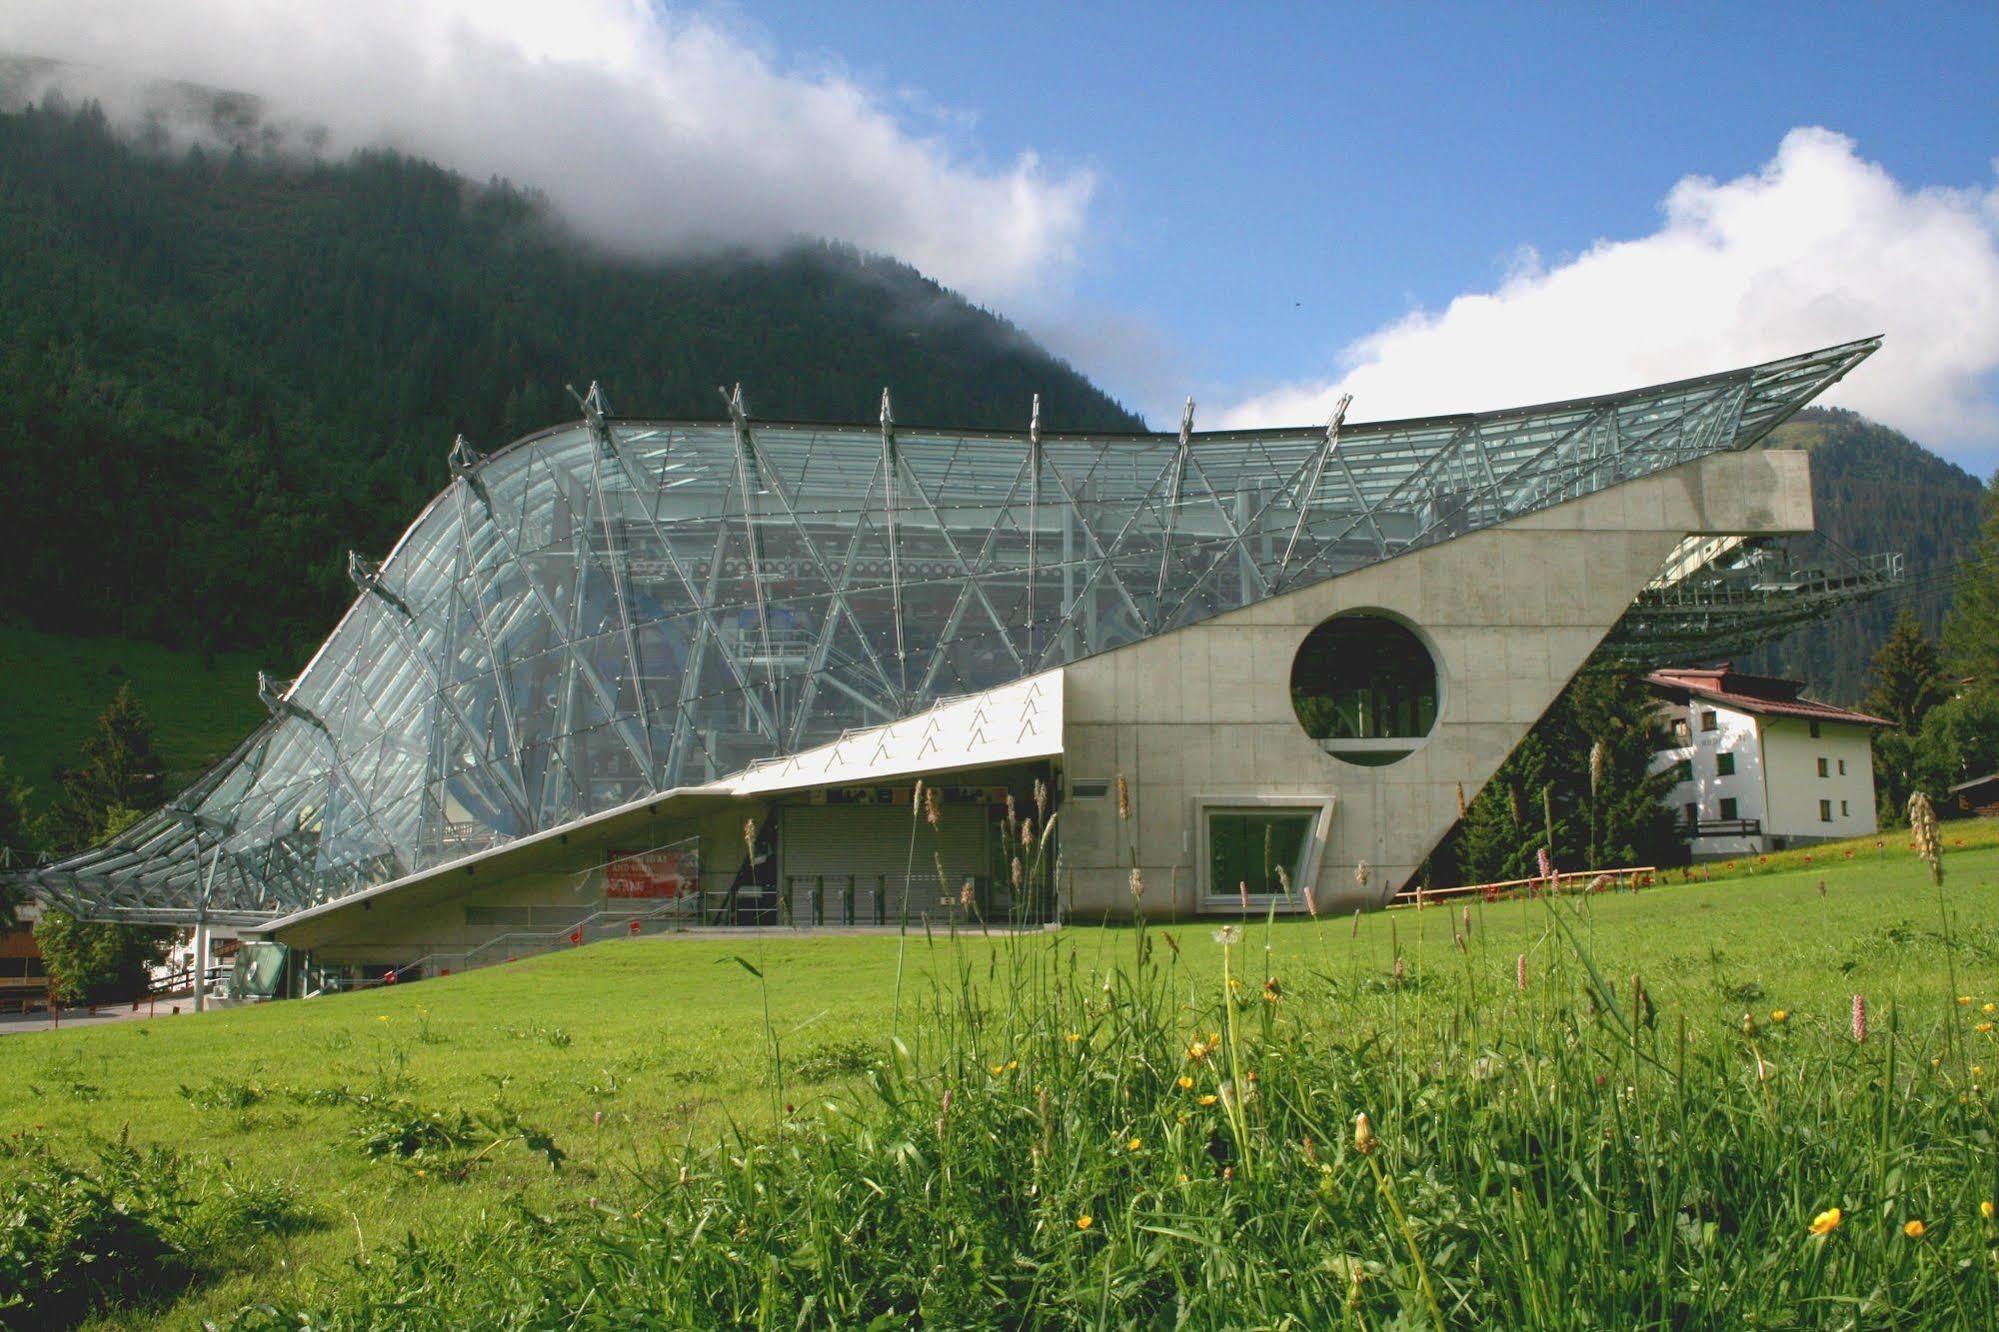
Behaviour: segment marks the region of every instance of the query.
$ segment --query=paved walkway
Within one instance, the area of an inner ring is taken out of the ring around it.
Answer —
[[[34,1012],[23,1015],[15,1003],[0,1012],[0,1036],[78,1027],[106,1025],[112,1023],[193,1014],[192,994],[184,992],[139,1002],[135,1009],[130,1003],[99,1006],[94,1013],[86,1007],[65,1008],[60,1011],[59,1021],[53,1021],[47,1011],[38,1007]],[[211,996],[207,1004],[210,1011],[233,1005],[231,1001]]]

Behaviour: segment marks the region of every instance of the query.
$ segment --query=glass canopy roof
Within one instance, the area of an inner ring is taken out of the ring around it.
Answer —
[[[460,441],[449,455],[453,478],[379,566],[350,557],[359,596],[302,674],[287,686],[259,680],[272,718],[192,788],[109,843],[28,876],[35,894],[91,917],[258,922],[324,903],[595,814],[928,707],[1722,450],[1746,448],[1876,349],[1871,339],[1746,369],[1599,398],[1486,414],[1291,429],[1193,433],[1190,415],[1178,433],[1080,436],[1029,429],[1014,433],[900,427],[885,395],[879,426],[755,422],[737,392],[720,422],[616,419],[593,387],[581,419],[482,457]]]

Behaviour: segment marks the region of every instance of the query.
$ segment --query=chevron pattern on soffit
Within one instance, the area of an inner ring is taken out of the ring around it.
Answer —
[[[617,419],[593,387],[581,418],[482,458],[461,440],[450,452],[452,479],[379,565],[350,559],[359,596],[302,674],[286,687],[260,680],[272,717],[228,758],[164,808],[102,846],[24,877],[36,896],[91,917],[249,924],[337,899],[610,809],[901,716],[1708,455],[1750,446],[1879,346],[1874,338],[1735,371],[1598,398],[1482,414],[1294,429],[1194,433],[1190,413],[1177,433],[1078,436],[1030,428],[1018,433],[903,428],[884,399],[878,426],[753,421],[737,391],[718,422]]]

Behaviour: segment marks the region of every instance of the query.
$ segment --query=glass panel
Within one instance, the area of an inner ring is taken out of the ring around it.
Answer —
[[[1278,872],[1281,868],[1295,889],[1303,874],[1303,859],[1316,811],[1281,809],[1208,810],[1209,895],[1217,900],[1237,896],[1245,890],[1252,896],[1288,896]]]

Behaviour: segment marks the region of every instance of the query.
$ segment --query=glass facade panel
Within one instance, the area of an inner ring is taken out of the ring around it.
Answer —
[[[1283,879],[1287,876],[1294,889],[1303,879],[1305,855],[1316,810],[1259,809],[1212,809],[1208,811],[1208,891],[1211,898],[1219,900],[1244,892],[1253,897],[1289,896]]]

